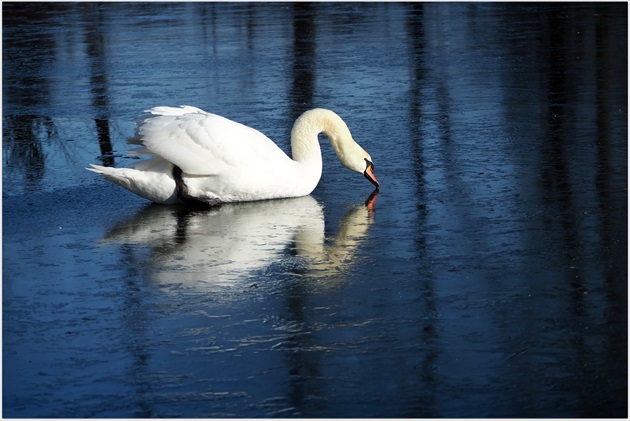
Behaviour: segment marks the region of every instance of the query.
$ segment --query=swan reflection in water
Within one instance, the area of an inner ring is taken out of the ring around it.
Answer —
[[[135,269],[141,269],[149,282],[161,285],[176,284],[205,291],[219,290],[253,278],[263,277],[270,270],[307,274],[318,279],[329,280],[337,278],[355,259],[356,252],[365,239],[374,216],[374,205],[379,190],[375,190],[365,202],[350,209],[343,218],[334,238],[325,241],[323,206],[310,196],[297,198],[227,204],[206,210],[150,205],[128,220],[121,222],[106,234],[104,242],[149,246],[149,252],[146,261],[138,261],[138,256],[131,257]]]

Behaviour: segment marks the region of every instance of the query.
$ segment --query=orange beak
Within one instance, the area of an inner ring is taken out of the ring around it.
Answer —
[[[373,163],[366,159],[365,158],[366,164],[366,168],[363,174],[378,190],[380,184],[379,183],[374,175],[373,170],[374,172],[374,167]]]

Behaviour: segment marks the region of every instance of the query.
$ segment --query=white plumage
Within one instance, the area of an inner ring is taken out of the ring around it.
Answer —
[[[199,201],[211,204],[309,195],[319,182],[322,169],[321,151],[319,147],[318,133],[325,132],[343,164],[350,169],[362,173],[378,188],[378,183],[374,177],[371,157],[355,142],[343,120],[332,111],[321,109],[309,110],[297,119],[292,131],[291,140],[293,159],[289,158],[273,141],[255,129],[191,106],[176,107],[157,107],[150,110],[139,120],[135,135],[127,142],[137,146],[129,154],[149,158],[133,164],[130,168],[116,168],[91,165],[91,170],[143,197],[157,203],[169,204],[181,201]]]

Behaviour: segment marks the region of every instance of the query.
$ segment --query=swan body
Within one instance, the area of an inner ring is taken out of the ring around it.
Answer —
[[[361,173],[378,188],[370,155],[354,141],[346,124],[339,116],[330,110],[318,109],[307,111],[296,120],[291,133],[292,160],[269,138],[257,130],[192,106],[158,107],[150,109],[139,120],[135,135],[126,142],[139,147],[129,151],[130,155],[149,158],[134,163],[130,168],[105,167],[91,164],[90,170],[142,197],[157,203],[200,202],[211,204],[304,196],[310,194],[318,184],[322,171],[322,157],[318,137],[319,132],[326,134],[342,164],[351,170]]]

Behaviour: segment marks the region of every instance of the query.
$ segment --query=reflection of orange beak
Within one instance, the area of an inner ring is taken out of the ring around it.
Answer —
[[[365,206],[367,207],[369,214],[369,215],[373,215],[375,208],[375,202],[379,192],[378,188],[371,193],[371,194],[365,202]]]
[[[366,168],[364,172],[364,176],[378,189],[379,187],[379,183],[374,175],[373,171],[374,169],[373,163],[369,161],[366,158]]]

